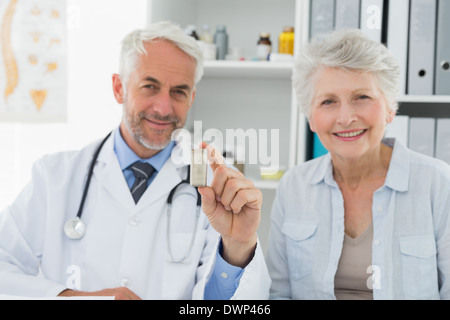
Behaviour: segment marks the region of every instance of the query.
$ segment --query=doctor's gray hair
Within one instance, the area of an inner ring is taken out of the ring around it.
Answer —
[[[369,39],[363,32],[357,29],[350,29],[336,31],[324,36],[314,39],[304,47],[301,53],[295,62],[292,80],[299,106],[304,114],[309,118],[311,114],[311,106],[314,93],[314,87],[313,78],[317,71],[324,67],[340,68],[345,70],[372,73],[377,80],[379,88],[386,99],[389,108],[391,108],[395,113],[398,109],[397,97],[399,90],[400,69],[397,61],[391,52],[382,44]]]
[[[119,74],[121,79],[124,84],[124,90],[126,89],[130,74],[136,69],[139,55],[143,54],[147,54],[144,45],[153,41],[164,40],[171,42],[195,61],[196,65],[194,80],[195,86],[201,80],[204,71],[203,66],[203,56],[200,48],[193,37],[188,35],[177,25],[167,21],[163,21],[161,22],[153,23],[146,28],[133,31],[124,38],[122,42],[122,48],[120,58]]]

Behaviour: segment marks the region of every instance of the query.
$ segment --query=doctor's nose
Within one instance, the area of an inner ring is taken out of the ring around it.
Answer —
[[[172,99],[171,98],[170,93],[161,92],[158,96],[156,100],[153,104],[153,111],[157,113],[163,117],[170,115],[173,113]]]

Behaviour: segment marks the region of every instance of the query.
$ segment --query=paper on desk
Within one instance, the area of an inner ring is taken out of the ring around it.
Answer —
[[[30,297],[22,296],[4,295],[0,295],[0,300],[60,300],[64,301],[71,300],[113,300],[116,298],[113,296],[91,296],[69,297]]]

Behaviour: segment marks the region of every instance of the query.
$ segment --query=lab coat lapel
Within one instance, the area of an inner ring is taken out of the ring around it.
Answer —
[[[126,208],[128,213],[133,213],[145,207],[150,205],[162,197],[167,197],[173,187],[177,185],[182,180],[178,171],[183,165],[174,164],[171,158],[168,159],[139,201],[137,205],[135,204],[118,161],[117,157],[114,151],[114,135],[112,135],[105,144],[99,155],[97,165],[94,171],[94,175],[102,186],[118,201]]]
[[[127,212],[132,212],[135,208],[135,204],[118,161],[117,157],[114,151],[114,135],[112,135],[105,144],[98,158],[97,166],[95,167],[94,174],[95,178],[97,178],[99,183],[111,194],[114,199],[118,201],[126,208]]]
[[[179,166],[174,164],[171,158],[169,158],[164,165],[143,195],[137,205],[137,209],[141,209],[146,207],[163,197],[165,200],[174,186],[175,187],[182,180],[178,171]]]

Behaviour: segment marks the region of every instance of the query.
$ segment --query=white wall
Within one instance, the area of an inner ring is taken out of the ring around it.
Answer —
[[[0,123],[0,211],[12,202],[31,177],[31,169],[34,161],[46,154],[67,150],[78,149],[95,140],[103,137],[111,130],[118,126],[121,118],[122,107],[115,102],[112,92],[111,76],[118,71],[120,43],[123,37],[132,30],[144,27],[147,23],[147,0],[67,0],[69,17],[68,44],[68,122],[59,124],[38,124]]]

